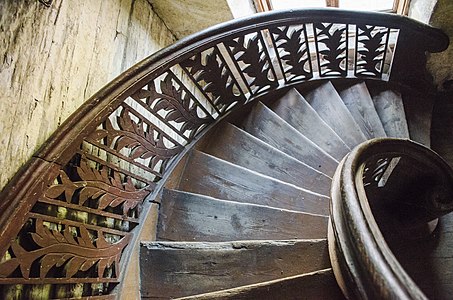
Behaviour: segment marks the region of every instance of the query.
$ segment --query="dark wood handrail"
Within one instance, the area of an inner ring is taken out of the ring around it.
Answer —
[[[439,156],[429,149],[412,141],[386,138],[370,140],[358,146],[349,154],[341,162],[334,177],[331,192],[331,216],[329,232],[329,249],[336,276],[345,294],[351,299],[427,299],[401,266],[390,249],[385,237],[391,230],[398,232],[397,226],[403,226],[403,233],[409,223],[419,230],[424,230],[423,225],[453,210],[453,171]],[[382,180],[391,180],[391,176],[398,177],[402,173],[392,174],[395,168],[405,168],[400,166],[403,159],[407,159],[412,163],[405,167],[411,172],[412,178],[429,174],[429,178],[436,178],[431,183],[420,188],[418,198],[411,195],[401,198],[393,198],[394,204],[389,206],[388,198],[392,196],[386,193],[384,198],[373,197],[373,192]],[[405,210],[403,223],[399,219],[389,225],[379,223],[384,220],[391,223],[391,217],[398,216],[398,209]],[[419,162],[426,168],[417,174],[417,169],[410,169],[414,162]],[[408,238],[399,234],[398,239]],[[396,161],[396,167],[391,161]],[[420,192],[427,190],[425,194]]]
[[[150,201],[155,201],[149,195],[158,191],[175,161],[208,126],[228,113],[263,95],[268,95],[306,81],[334,78],[357,78],[390,81],[406,85],[415,84],[420,88],[426,87],[417,83],[424,75],[424,53],[442,51],[448,46],[448,38],[441,31],[407,18],[388,14],[345,11],[334,9],[310,9],[260,14],[219,25],[186,38],[144,60],[123,73],[90,98],[64,123],[16,175],[0,194],[0,253],[5,259],[0,265],[0,284],[34,284],[41,279],[47,283],[84,282],[105,284],[103,293],[110,293],[114,284],[121,281],[120,263],[127,259],[127,244],[133,244]],[[108,259],[92,261],[96,268],[77,271],[65,252],[83,245],[108,254]],[[56,267],[50,259],[42,259],[50,253],[49,243],[60,242],[58,250],[61,260],[68,259],[63,267]],[[380,45],[379,49],[369,49],[364,41],[373,39]],[[73,234],[84,242],[76,245],[68,238]],[[33,263],[38,265],[43,261],[48,265],[28,271]],[[66,242],[57,238],[51,241],[55,234],[67,235]],[[342,39],[325,43],[339,32]],[[339,48],[341,53],[334,58],[328,54]],[[367,63],[367,57],[373,57],[373,63]],[[46,236],[46,241],[39,239],[40,234]],[[406,63],[409,52],[411,64]]]

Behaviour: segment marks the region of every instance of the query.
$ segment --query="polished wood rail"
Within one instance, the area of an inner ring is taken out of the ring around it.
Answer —
[[[311,9],[261,14],[219,25],[184,39],[144,60],[123,73],[92,97],[65,122],[7,185],[0,195],[0,284],[3,290],[26,290],[41,289],[41,295],[68,297],[67,290],[74,297],[113,297],[120,287],[131,246],[135,244],[151,202],[160,202],[156,196],[178,160],[210,126],[230,112],[239,110],[246,104],[263,96],[267,97],[303,82],[326,79],[353,78],[392,82],[422,90],[432,90],[424,70],[426,52],[442,52],[448,45],[448,38],[441,31],[407,18],[388,14],[322,9]]]
[[[331,259],[336,277],[344,293],[351,299],[426,299],[424,294],[396,259],[397,254],[391,251],[395,244],[406,243],[432,233],[439,217],[453,211],[453,171],[437,154],[424,146],[408,140],[386,138],[370,140],[358,146],[342,160],[332,181],[331,200],[331,218],[329,226],[329,248]]]

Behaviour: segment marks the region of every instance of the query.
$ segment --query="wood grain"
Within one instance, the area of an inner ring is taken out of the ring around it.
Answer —
[[[194,151],[191,155],[180,181],[178,189],[184,191],[206,195],[216,198],[238,202],[255,204],[317,214],[328,215],[329,211],[329,198],[325,196],[311,192],[272,178],[233,164],[202,152]]]
[[[309,104],[304,99],[297,90],[291,89],[288,93],[271,105],[270,108],[278,115],[305,136],[338,161],[342,159],[350,150],[350,149],[332,129],[326,124]]]
[[[365,83],[361,82],[347,87],[343,89],[341,89],[339,93],[341,98],[357,124],[366,137],[368,139],[380,137],[386,137],[385,131],[374,106],[372,99]]]
[[[163,190],[162,203],[158,225],[157,236],[158,240],[182,241],[210,241],[214,242],[221,241],[273,239],[292,239],[297,238],[302,239],[325,238],[327,230],[327,222],[328,218],[324,216],[272,208],[264,206],[221,200],[214,198],[185,192],[170,190]]]
[[[337,134],[350,148],[352,148],[367,139],[355,121],[333,86],[331,82],[327,82],[309,92],[304,94],[304,97],[313,108],[319,115]]]
[[[332,177],[336,169],[338,162],[328,154],[286,122],[276,114],[260,102],[256,104],[254,108],[243,123],[243,128],[251,134],[272,146],[306,164],[330,177]]]
[[[232,299],[237,300],[260,299],[264,300],[285,299],[291,300],[328,299],[334,300],[337,299],[345,299],[335,280],[335,278],[331,269],[324,270],[307,274],[298,275],[286,278],[242,287],[234,289],[225,290],[212,293],[183,298],[180,299],[190,300],[195,299],[203,300],[214,299]]]
[[[403,138],[409,138],[409,132],[406,119],[404,107],[402,99],[401,94],[395,91],[389,90],[371,90],[372,97],[376,110],[383,125],[386,133],[388,137]]]
[[[331,179],[327,176],[264,142],[256,138],[235,126],[225,122],[223,125],[218,127],[217,133],[208,145],[203,150],[204,152],[257,172],[323,195],[328,195],[330,187],[330,183]]]
[[[268,281],[329,268],[330,264],[327,247],[327,240],[264,241],[246,241],[213,243],[159,242],[142,243],[140,253],[142,286],[141,287],[141,296],[147,298],[173,298],[210,292]]]

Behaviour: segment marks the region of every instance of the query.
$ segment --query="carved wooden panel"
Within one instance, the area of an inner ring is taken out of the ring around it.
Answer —
[[[289,83],[292,82],[305,80],[309,79],[313,76],[312,71],[312,66],[311,57],[309,49],[307,32],[305,23],[304,25],[292,26],[286,26],[276,27],[269,29],[274,47],[282,70],[285,81]]]
[[[24,285],[28,286],[24,291],[31,292],[35,284],[42,298],[63,297],[78,297],[108,294],[119,280],[122,254],[132,238],[132,231],[139,223],[141,207],[145,198],[154,187],[154,183],[146,183],[121,172],[90,160],[77,153],[49,186],[31,209],[27,216],[28,220],[22,227],[17,237],[11,240],[9,248],[0,261],[0,282],[4,295]],[[46,289],[42,288],[41,284],[50,284],[52,288]]]
[[[161,128],[156,125],[148,118],[128,104],[124,102],[120,108],[86,139],[91,144],[105,150],[110,154],[114,155],[133,165],[137,166],[154,175],[154,182],[157,178],[161,178],[167,164],[169,160],[180,152],[184,148],[180,144]],[[174,113],[175,118],[179,117]]]
[[[220,49],[216,46],[202,52],[198,53],[182,62],[180,64],[190,76],[197,86],[211,102],[216,108],[219,113],[223,112],[228,109],[237,104],[243,104],[245,101],[245,96],[233,74],[225,59],[221,54]]]
[[[348,24],[323,23],[313,23],[315,43],[319,68],[319,77],[332,76],[338,76],[343,77],[347,75],[348,49]]]
[[[223,42],[225,45],[237,68],[238,69],[243,80],[247,85],[251,94],[254,95],[276,88],[278,84],[275,72],[272,65],[270,56],[265,44],[264,39],[260,31],[248,34]]]
[[[380,78],[385,70],[388,71],[390,65],[385,65],[387,52],[391,50],[388,49],[390,34],[390,28],[380,26],[360,25],[356,25],[356,51],[355,74],[357,76],[377,77]]]
[[[157,78],[152,80],[145,86],[134,94],[132,98],[143,105],[154,116],[188,141],[192,139],[199,131],[214,120],[208,111],[173,72],[169,70]]]

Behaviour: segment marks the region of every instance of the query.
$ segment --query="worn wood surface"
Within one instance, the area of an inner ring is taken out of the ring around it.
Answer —
[[[361,82],[344,88],[339,90],[339,93],[341,98],[357,124],[367,139],[382,137],[386,137],[385,131],[377,113],[365,82]]]
[[[402,138],[409,138],[409,133],[402,99],[401,94],[395,91],[390,90],[374,89],[370,89],[373,101],[377,112],[382,123],[387,136],[391,137]]]
[[[246,240],[275,239],[292,239],[297,238],[302,239],[325,238],[327,231],[327,222],[328,218],[324,216],[272,208],[264,206],[221,200],[210,197],[178,191],[164,190],[162,197],[162,204],[158,224],[157,236],[158,240],[182,241],[210,241],[214,242],[221,241]]]
[[[286,122],[263,104],[259,101],[242,125],[245,130],[251,134],[272,146],[306,164],[330,177],[332,177],[336,169],[338,162],[328,154]]]
[[[329,268],[330,264],[326,239],[320,240],[266,241],[248,241],[209,243],[161,242],[142,243],[140,254],[141,286],[141,295],[145,298],[172,298],[199,294],[263,282]]]
[[[427,95],[418,94],[410,93],[405,93],[402,95],[403,99],[404,108],[409,134],[411,139],[420,143],[430,148],[431,142],[431,124],[434,102],[433,96]]]
[[[273,300],[277,299],[294,300],[328,299],[330,300],[341,299],[345,299],[335,280],[335,278],[331,269],[324,270],[307,274],[298,275],[286,278],[237,288],[189,297],[181,298],[180,299],[190,300],[195,299],[201,300],[216,299],[247,300],[252,299]]]
[[[131,251],[132,251],[131,257],[129,258],[128,265],[124,279],[121,286],[120,295],[120,299],[140,299],[140,271],[139,248],[140,244],[136,243]],[[158,204],[152,204],[144,222],[143,229],[140,234],[140,240],[146,240],[148,241],[155,240],[156,234],[157,222],[158,210],[159,212]]]
[[[325,196],[308,191],[275,179],[233,164],[196,150],[190,156],[184,172],[181,177],[178,189],[184,191],[206,195],[216,198],[227,200],[261,205],[317,214],[328,215],[329,211],[329,198]]]
[[[446,160],[449,165],[453,168],[453,102],[450,96],[444,96],[436,101],[433,111],[432,123],[431,136],[431,143],[432,149],[438,153]]]
[[[315,192],[324,195],[328,195],[330,187],[331,178],[292,157],[284,153],[231,124],[225,123],[219,127],[216,133],[203,151],[212,155],[257,172]]]
[[[56,0],[48,7],[35,0],[18,1],[12,0],[2,0],[0,6],[0,56],[3,62],[0,68],[0,133],[0,163],[2,170],[0,177],[0,189],[32,155],[67,117],[79,107],[86,99],[127,68],[154,52],[174,42],[175,38],[167,29],[162,21],[153,11],[147,0],[80,1]]]
[[[351,149],[358,144],[366,140],[365,136],[362,132],[343,102],[331,82],[327,82],[309,92],[304,94],[304,97],[307,101],[319,115],[337,134]]]
[[[270,107],[273,111],[292,126],[338,161],[342,159],[350,150],[350,149],[332,129],[324,122],[310,105],[309,105],[296,89],[291,89],[288,93],[274,103]]]

